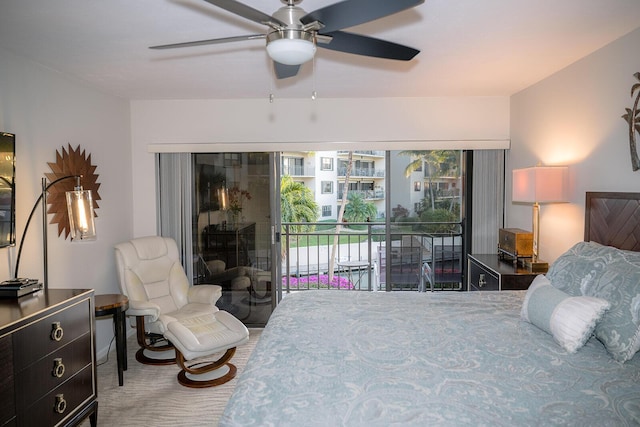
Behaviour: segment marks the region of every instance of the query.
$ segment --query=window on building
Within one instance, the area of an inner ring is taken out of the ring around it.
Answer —
[[[332,206],[330,205],[323,205],[322,208],[322,217],[330,217],[332,214]]]
[[[304,172],[304,159],[296,157],[282,157],[282,174],[292,176],[301,176],[305,175]]]
[[[414,191],[416,192],[420,192],[421,190],[421,182],[419,181],[414,181]]]
[[[322,181],[321,184],[321,190],[322,194],[332,194],[333,192],[333,182],[331,181]]]
[[[333,169],[333,158],[327,157],[322,157],[321,160],[321,170],[330,171],[334,170]]]

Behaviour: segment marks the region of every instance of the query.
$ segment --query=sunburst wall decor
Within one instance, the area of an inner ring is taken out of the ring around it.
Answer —
[[[81,151],[79,144],[75,151],[69,143],[68,151],[62,148],[62,155],[56,150],[56,162],[48,164],[51,169],[52,173],[45,173],[45,177],[51,182],[57,179],[71,175],[82,175],[81,182],[83,189],[92,191],[94,217],[98,216],[96,212],[98,205],[97,201],[101,199],[98,190],[101,185],[97,182],[98,176],[95,172],[97,166],[91,164],[91,154],[87,156],[84,150]],[[50,224],[58,224],[58,237],[64,232],[65,240],[71,232],[68,218],[65,192],[74,190],[75,184],[75,180],[71,179],[63,180],[49,188],[47,199],[48,208],[47,213],[53,214]]]

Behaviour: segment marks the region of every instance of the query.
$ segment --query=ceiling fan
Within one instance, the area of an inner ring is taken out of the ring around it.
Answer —
[[[406,46],[358,34],[342,31],[342,29],[372,21],[422,4],[425,0],[344,0],[308,13],[296,5],[303,0],[281,0],[285,5],[270,16],[256,9],[234,0],[204,0],[213,5],[250,20],[268,27],[266,34],[255,34],[153,46],[150,49],[166,49],[188,47],[258,39],[266,39],[266,47],[269,57],[273,60],[276,77],[280,79],[296,76],[301,65],[314,57],[317,46],[346,53],[397,60],[408,61],[418,54],[419,50]]]

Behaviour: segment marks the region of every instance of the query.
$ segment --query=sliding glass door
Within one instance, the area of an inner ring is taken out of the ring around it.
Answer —
[[[220,284],[224,293],[217,305],[251,326],[265,325],[277,303],[286,293],[314,289],[372,291],[463,290],[467,251],[487,251],[495,247],[502,209],[503,152],[469,153],[455,150],[407,151],[369,151],[221,152],[217,153],[163,154],[159,157],[159,234],[176,238],[185,262],[185,268],[195,284]]]
[[[192,227],[194,262],[194,284],[214,283],[223,286],[223,294],[217,305],[222,310],[228,311],[249,326],[263,326],[269,318],[274,304],[273,267],[277,261],[274,257],[273,219],[274,153],[198,153],[193,155],[193,210],[195,215]]]

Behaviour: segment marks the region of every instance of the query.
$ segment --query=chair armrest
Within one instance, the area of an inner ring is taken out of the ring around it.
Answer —
[[[218,285],[194,285],[189,288],[187,297],[189,303],[208,303],[215,304],[217,300],[221,297],[222,293],[222,288]]]
[[[129,307],[125,313],[129,316],[150,316],[153,323],[158,320],[160,313],[160,308],[157,304],[147,301],[133,300],[129,300]]]

